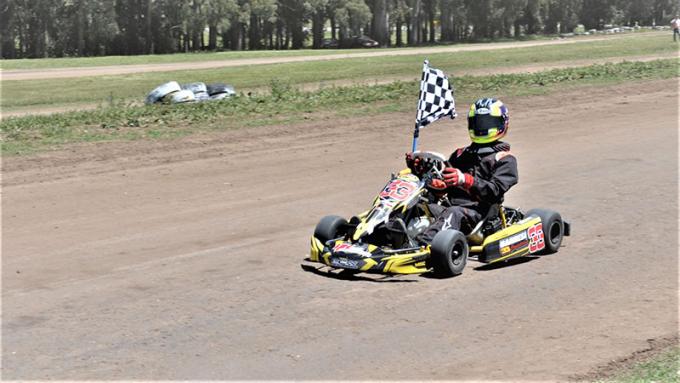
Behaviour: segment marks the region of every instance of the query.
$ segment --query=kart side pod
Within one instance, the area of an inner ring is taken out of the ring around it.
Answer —
[[[560,245],[562,235],[570,235],[570,227],[569,223],[560,221],[556,223],[560,233],[555,234],[553,225],[547,229],[545,224],[551,222],[543,222],[540,216],[529,216],[518,223],[509,226],[486,237],[481,244],[471,246],[470,251],[471,255],[476,255],[478,261],[485,263],[492,263],[532,254],[545,254],[554,252]]]

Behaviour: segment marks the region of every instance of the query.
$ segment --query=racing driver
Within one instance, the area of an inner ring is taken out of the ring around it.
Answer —
[[[471,105],[468,115],[468,131],[472,142],[469,146],[457,149],[451,155],[442,174],[442,179],[432,179],[428,186],[436,195],[447,199],[449,203],[442,205],[434,203],[427,205],[436,220],[416,239],[423,244],[430,244],[437,232],[451,228],[468,234],[479,221],[485,217],[492,205],[501,203],[506,192],[518,182],[517,160],[510,152],[510,144],[500,141],[508,132],[509,120],[508,108],[499,100],[492,98],[481,98]],[[406,164],[414,173],[418,172],[420,158],[416,157],[411,153],[406,153]]]

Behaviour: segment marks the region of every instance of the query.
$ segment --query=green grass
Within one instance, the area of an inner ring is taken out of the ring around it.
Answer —
[[[4,112],[48,107],[108,103],[121,101],[142,101],[148,91],[158,85],[172,79],[182,82],[202,81],[207,82],[229,82],[239,90],[251,90],[267,86],[274,78],[295,84],[308,83],[321,83],[325,81],[361,81],[384,78],[419,78],[423,55],[404,56],[352,59],[234,67],[204,70],[135,74],[120,76],[107,76],[66,79],[11,81],[3,81],[0,105]],[[583,58],[591,59],[637,55],[668,54],[678,51],[678,46],[669,42],[667,36],[651,36],[631,35],[618,39],[566,45],[483,51],[431,54],[427,56],[434,66],[454,75],[461,71],[529,64],[553,63]]]
[[[316,50],[306,49],[304,50],[252,51],[199,52],[149,55],[123,56],[84,57],[33,59],[22,59],[0,60],[0,66],[4,70],[48,69],[55,68],[86,67],[129,65],[174,63],[210,61],[280,57],[310,56],[337,53],[349,53],[363,50]]]
[[[648,383],[652,382],[665,383],[669,383],[680,382],[680,348],[675,347],[647,361],[636,364],[630,370],[623,372],[619,375],[602,381],[603,382],[632,383]]]
[[[409,110],[414,107],[419,88],[418,81],[401,81],[383,85],[340,87],[331,87],[312,92],[303,92],[286,82],[276,81],[271,84],[271,95],[239,96],[228,101],[178,105],[128,106],[123,104],[90,111],[71,112],[45,116],[30,116],[4,119],[0,123],[3,155],[24,154],[48,149],[75,142],[168,138],[203,132],[236,129],[244,127],[295,123],[325,117],[356,116],[374,114],[376,109],[386,113]],[[555,70],[531,74],[511,74],[476,77],[466,76],[455,78],[458,103],[483,96],[492,95],[498,96],[544,94],[576,86],[605,85],[637,80],[671,78],[678,77],[678,59],[668,59],[644,63],[632,62]]]
[[[0,66],[3,70],[63,68],[76,67],[109,66],[144,64],[175,63],[202,61],[226,60],[273,57],[311,56],[340,53],[366,52],[362,49],[322,50],[303,49],[303,50],[267,51],[237,51],[215,52],[198,52],[155,55],[85,57],[52,58],[42,59],[6,59],[0,60]],[[411,48],[389,48],[388,50],[407,50]],[[513,42],[517,40],[497,40],[492,42],[504,41]]]

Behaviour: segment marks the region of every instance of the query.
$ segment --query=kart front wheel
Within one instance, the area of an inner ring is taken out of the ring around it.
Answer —
[[[430,246],[431,254],[430,264],[435,274],[444,277],[452,277],[462,273],[465,267],[467,261],[469,250],[468,244],[464,234],[456,230],[442,230],[436,234]]]
[[[314,232],[314,236],[318,239],[324,244],[328,241],[332,239],[336,239],[342,235],[341,230],[347,222],[344,218],[337,216],[332,215],[323,217],[317,225]]]
[[[527,212],[525,216],[535,216],[541,219],[545,242],[545,248],[538,253],[540,254],[551,254],[557,252],[561,244],[564,233],[564,224],[560,214],[555,211],[544,209],[532,209]]]

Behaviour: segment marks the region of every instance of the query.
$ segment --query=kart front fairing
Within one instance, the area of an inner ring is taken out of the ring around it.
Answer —
[[[372,209],[358,217],[360,220],[352,236],[352,241],[358,241],[362,238],[373,233],[374,230],[378,225],[387,223],[391,217],[392,212],[397,211],[405,212],[419,201],[419,197],[425,192],[425,182],[421,180],[416,176],[407,171],[404,171],[397,176],[391,179],[375,199]]]
[[[360,215],[352,223],[353,231],[349,238],[340,238],[323,243],[319,239],[312,237],[310,260],[323,263],[331,267],[361,271],[405,274],[427,272],[425,261],[429,255],[429,249],[422,247],[393,248],[389,246],[380,246],[369,243],[370,237],[380,225],[387,224],[395,212],[405,214],[418,203],[426,190],[425,181],[405,170],[390,180],[376,198],[371,210]]]
[[[328,244],[324,244],[316,238],[312,237],[310,260],[316,262],[320,262],[332,267],[360,271],[371,272],[407,274],[415,274],[427,271],[426,260],[429,256],[429,249],[418,247],[394,250],[369,244],[353,243],[351,241],[338,239]]]

